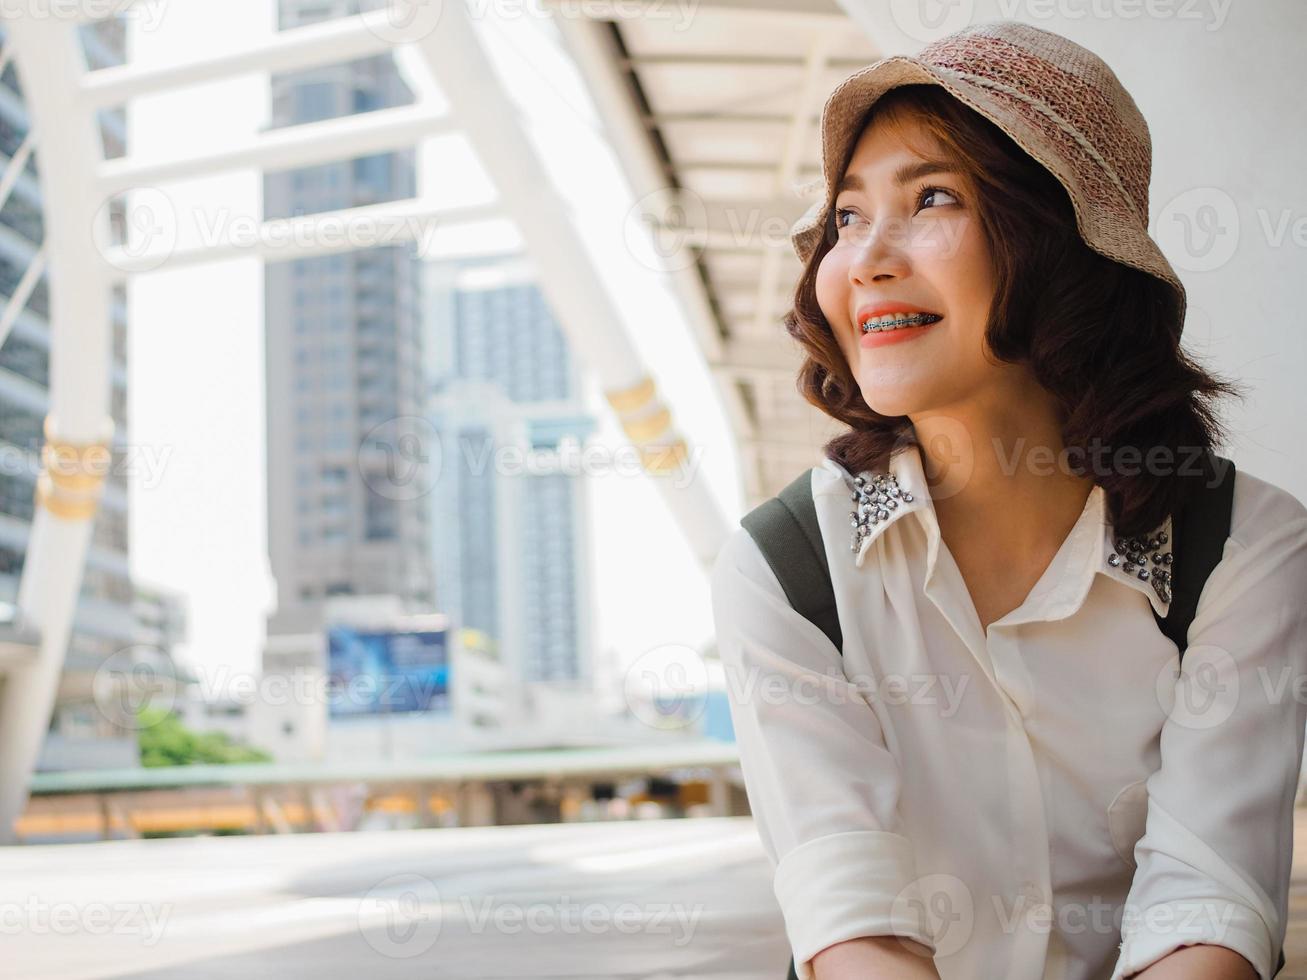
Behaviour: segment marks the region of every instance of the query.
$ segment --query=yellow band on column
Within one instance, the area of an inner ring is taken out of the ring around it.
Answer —
[[[48,474],[43,472],[38,476],[35,495],[36,505],[65,520],[88,520],[93,518],[98,508],[99,500],[98,494],[90,496],[74,495],[65,492],[54,485]]]
[[[664,474],[680,470],[688,458],[684,439],[678,439],[673,443],[664,445],[639,447],[642,462],[646,470],[654,474]]]
[[[630,388],[612,391],[605,391],[605,397],[616,411],[620,414],[629,414],[637,410],[653,399],[655,392],[655,386],[652,377],[646,375],[640,382]]]
[[[670,411],[664,405],[649,416],[632,420],[622,419],[623,428],[629,437],[636,443],[644,443],[665,432],[671,423]]]

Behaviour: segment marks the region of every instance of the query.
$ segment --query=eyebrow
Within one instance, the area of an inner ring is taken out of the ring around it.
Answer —
[[[938,173],[959,174],[958,170],[952,163],[942,160],[922,160],[905,164],[896,169],[893,175],[895,186],[901,186],[915,179],[930,174]],[[860,192],[865,191],[865,186],[860,176],[855,173],[846,173],[836,187],[836,194],[848,190]]]

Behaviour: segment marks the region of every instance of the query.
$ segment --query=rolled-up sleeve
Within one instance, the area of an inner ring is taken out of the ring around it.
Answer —
[[[1298,503],[1289,519],[1245,546],[1232,538],[1204,590],[1160,737],[1160,766],[1146,781],[1148,799],[1145,831],[1135,847],[1136,869],[1123,914],[1121,951],[1111,980],[1132,976],[1182,946],[1205,943],[1228,947],[1245,957],[1263,980],[1271,979],[1285,936],[1293,841],[1294,804],[1301,766],[1307,711],[1304,682],[1307,659],[1307,511]],[[1169,699],[1165,677],[1157,693]]]
[[[711,576],[713,614],[745,783],[755,823],[774,872],[773,883],[800,980],[812,978],[810,960],[824,948],[851,938],[897,934],[936,948],[924,919],[911,842],[902,832],[898,812],[900,774],[872,705],[845,673],[841,654],[819,629],[793,609],[757,545],[745,529],[738,528],[718,554]]]

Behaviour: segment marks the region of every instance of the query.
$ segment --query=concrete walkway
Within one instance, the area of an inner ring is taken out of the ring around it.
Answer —
[[[789,958],[766,864],[750,817],[729,817],[380,832],[128,841],[0,849],[0,943],[5,949],[0,974],[31,980],[263,980],[374,980],[530,978],[781,980]],[[1287,968],[1281,979],[1307,976],[1307,859],[1297,847]],[[1299,808],[1296,835],[1307,833],[1307,808]]]

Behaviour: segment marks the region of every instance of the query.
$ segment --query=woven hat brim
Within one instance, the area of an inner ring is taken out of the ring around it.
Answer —
[[[866,112],[886,91],[909,84],[936,84],[989,120],[1057,178],[1066,190],[1074,208],[1078,230],[1085,243],[1104,257],[1154,276],[1169,284],[1178,295],[1182,323],[1187,298],[1182,282],[1147,230],[1148,215],[1139,213],[1136,204],[1090,143],[1048,108],[1011,89],[1000,90],[997,83],[923,62],[911,56],[898,55],[880,60],[846,78],[829,96],[822,111],[824,197],[814,202],[791,227],[790,241],[801,262],[806,264],[821,239],[834,202],[834,188],[843,173]],[[1021,99],[1038,111],[1051,127],[1055,125],[1079,137],[1071,144],[1082,159],[1068,160],[1063,147],[1002,99]],[[1095,169],[1115,179],[1108,187],[1109,201],[1098,202],[1081,187],[1075,169]],[[1122,222],[1121,214],[1134,215],[1133,221]]]

